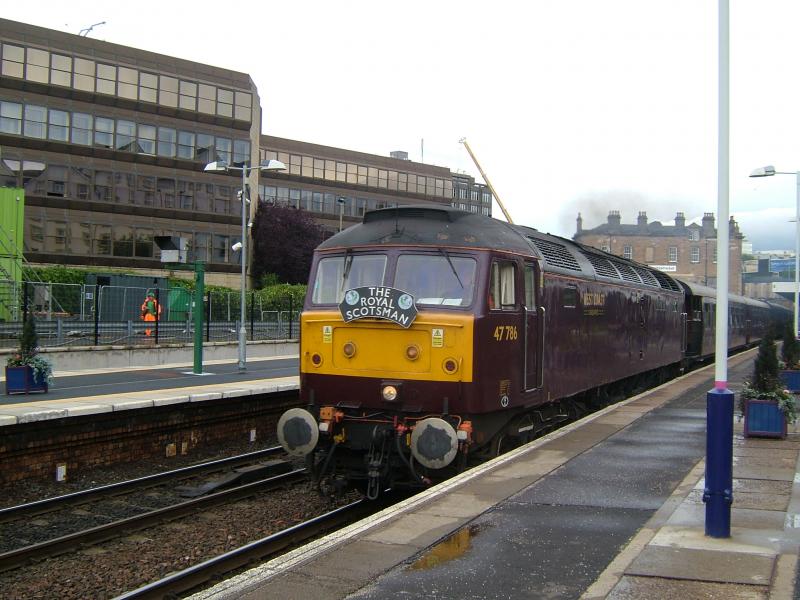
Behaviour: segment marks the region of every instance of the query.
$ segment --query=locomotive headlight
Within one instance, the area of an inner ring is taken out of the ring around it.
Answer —
[[[396,387],[391,385],[388,385],[382,388],[382,397],[387,401],[395,401],[398,395],[398,391]]]
[[[311,355],[311,361],[313,366],[317,367],[321,366],[322,362],[322,357],[319,353],[315,353]]]
[[[442,363],[442,367],[445,372],[449,374],[454,374],[458,369],[458,362],[452,358],[448,358]]]
[[[356,345],[351,341],[349,341],[344,344],[343,349],[344,356],[348,358],[352,358],[356,353]]]
[[[414,361],[419,357],[420,353],[419,347],[413,344],[406,347],[406,356],[409,360]]]

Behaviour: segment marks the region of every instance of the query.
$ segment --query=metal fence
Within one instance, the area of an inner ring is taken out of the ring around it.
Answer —
[[[35,318],[40,347],[57,347],[99,345],[144,345],[176,343],[192,343],[194,338],[194,309],[193,292],[184,288],[167,289],[54,283],[0,281],[0,347],[15,347],[25,318]],[[291,339],[299,336],[299,314],[301,307],[289,296],[268,302],[253,291],[246,294],[246,316],[245,326],[248,340]],[[240,309],[240,292],[209,291],[204,297],[204,341],[238,341]],[[160,306],[156,320],[148,322],[143,319],[143,306],[148,292],[152,292]]]

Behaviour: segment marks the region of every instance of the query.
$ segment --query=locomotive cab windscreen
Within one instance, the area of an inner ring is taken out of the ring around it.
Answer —
[[[389,261],[385,254],[351,254],[321,258],[318,264],[313,283],[312,304],[339,304],[348,289],[370,286],[388,285],[411,294],[419,308],[440,306],[463,307],[471,305],[475,295],[477,263],[473,257],[455,255],[443,251],[439,253],[402,253],[394,260],[392,281],[386,281]]]

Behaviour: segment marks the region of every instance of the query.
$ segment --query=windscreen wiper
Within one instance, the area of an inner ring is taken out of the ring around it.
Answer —
[[[348,279],[353,260],[353,256],[350,250],[347,250],[345,257],[345,261],[342,279],[341,284],[341,290],[344,291],[345,284]]]
[[[459,276],[449,255],[444,249],[440,247],[439,250],[446,259],[450,267],[458,282],[462,289],[465,287]]]

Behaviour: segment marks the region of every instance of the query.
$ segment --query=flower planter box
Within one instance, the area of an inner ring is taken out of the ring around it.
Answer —
[[[785,415],[775,400],[746,399],[744,409],[744,429],[745,437],[762,437],[784,439],[787,434],[787,424]]]
[[[24,366],[5,367],[6,387],[6,395],[15,394],[46,393],[48,390],[48,386],[47,381],[40,381],[34,378],[34,372],[31,366],[23,365]]]
[[[796,392],[800,392],[800,370],[784,370],[780,372],[780,377],[786,389],[794,393]]]

